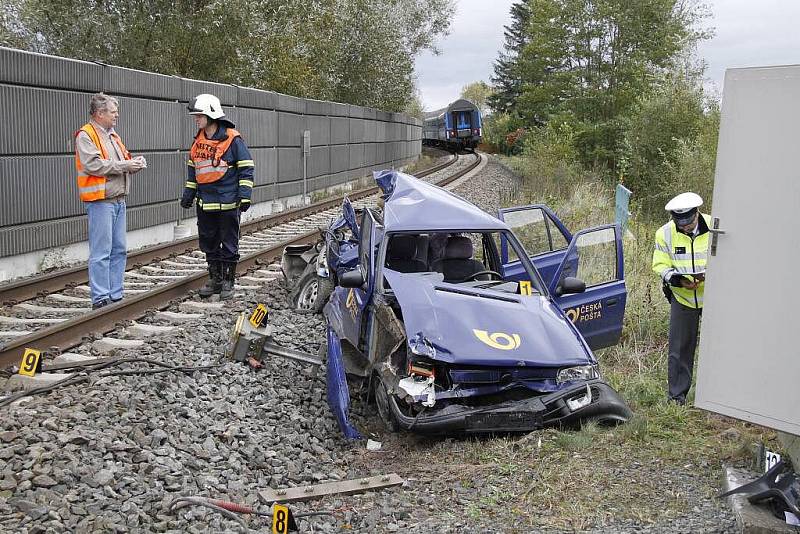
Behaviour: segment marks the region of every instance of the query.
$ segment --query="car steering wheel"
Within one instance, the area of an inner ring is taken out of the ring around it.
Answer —
[[[472,274],[461,281],[463,282],[474,281],[476,277],[482,275],[487,274],[496,276],[498,280],[504,280],[503,275],[495,271],[491,270],[483,270]]]

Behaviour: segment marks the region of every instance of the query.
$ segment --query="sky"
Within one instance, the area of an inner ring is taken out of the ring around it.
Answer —
[[[725,68],[800,63],[800,31],[796,28],[800,17],[800,0],[706,0],[712,15],[704,24],[714,28],[715,36],[699,45],[698,55],[706,61],[706,89],[722,94]],[[416,61],[419,90],[426,110],[438,109],[457,99],[463,86],[482,79],[488,83],[493,70],[492,65],[503,45],[503,26],[510,23],[509,9],[515,0],[457,0],[457,12],[452,22],[449,35],[438,43],[442,53],[439,57],[425,51]]]

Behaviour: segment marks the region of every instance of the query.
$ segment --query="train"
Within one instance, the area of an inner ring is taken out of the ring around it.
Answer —
[[[481,142],[482,128],[480,109],[473,103],[465,99],[459,99],[442,109],[426,113],[423,128],[423,144],[429,146],[442,146],[454,149],[474,149]]]

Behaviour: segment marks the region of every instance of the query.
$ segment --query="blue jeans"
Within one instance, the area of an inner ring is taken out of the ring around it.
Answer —
[[[123,281],[126,264],[127,249],[126,240],[126,205],[124,200],[110,202],[98,201],[85,203],[88,219],[89,259],[88,269],[92,303],[96,303],[106,300],[116,301],[123,298]]]

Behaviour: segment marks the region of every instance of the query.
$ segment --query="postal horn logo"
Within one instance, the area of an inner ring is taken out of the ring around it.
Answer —
[[[502,332],[498,332],[490,334],[484,330],[473,329],[474,335],[482,342],[493,348],[503,350],[516,350],[521,344],[521,339],[519,334],[507,334]]]

